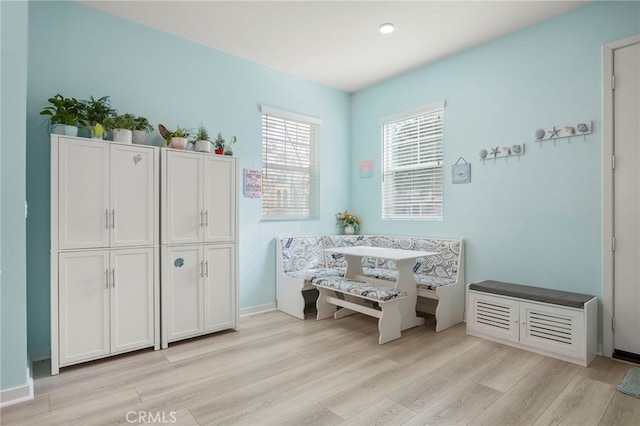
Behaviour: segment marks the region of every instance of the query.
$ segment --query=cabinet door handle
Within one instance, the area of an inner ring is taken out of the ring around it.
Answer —
[[[112,215],[112,219],[111,226],[114,230],[115,228],[115,209],[113,209],[112,212],[111,217]]]
[[[108,290],[109,288],[109,271],[107,268],[105,271],[105,289]]]
[[[111,274],[111,282],[112,288],[115,288],[115,270],[113,267]]]
[[[200,263],[200,277],[204,277],[204,263],[202,260]]]
[[[200,226],[203,227],[204,227],[204,222],[203,218],[204,212],[202,209],[200,212]]]
[[[208,210],[205,210],[205,227],[208,227]]]
[[[209,274],[208,261],[205,262],[206,270],[205,277],[209,277]]]
[[[105,228],[108,229],[109,229],[109,213],[108,209],[105,209]]]

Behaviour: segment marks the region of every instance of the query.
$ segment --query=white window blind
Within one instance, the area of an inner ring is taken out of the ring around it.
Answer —
[[[318,203],[319,169],[317,149],[320,120],[286,112],[263,106],[262,130],[263,140],[262,205],[262,218],[267,219],[312,219],[318,217]]]
[[[419,219],[442,220],[443,216],[443,124],[444,102],[439,102],[422,108],[388,118],[382,119],[383,159],[382,207],[382,219]]]

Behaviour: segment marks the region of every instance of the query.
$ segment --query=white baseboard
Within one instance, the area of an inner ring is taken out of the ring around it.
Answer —
[[[26,377],[26,384],[21,386],[2,390],[0,390],[0,408],[35,399],[34,398],[34,384],[30,368],[27,368]]]
[[[265,304],[240,309],[240,317],[243,317],[257,314],[276,310],[276,303],[275,302],[271,303]]]

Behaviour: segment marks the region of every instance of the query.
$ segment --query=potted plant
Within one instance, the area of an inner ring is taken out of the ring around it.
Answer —
[[[106,119],[104,125],[112,130],[113,141],[127,143],[132,143],[132,132],[135,128],[135,116],[129,112],[124,114]]]
[[[222,137],[221,132],[219,132],[214,142],[215,150],[215,154],[217,154],[221,155],[224,153],[225,143],[225,139]]]
[[[335,224],[344,228],[344,233],[347,235],[355,234],[354,233],[359,227],[362,220],[356,217],[354,213],[349,212],[346,209],[344,213],[337,213],[336,216],[337,222]]]
[[[147,134],[152,132],[153,128],[152,126],[146,117],[138,116],[134,118],[134,125],[132,142],[135,144],[146,144],[146,140]]]
[[[195,136],[195,141],[193,142],[194,146],[194,150],[200,152],[204,152],[211,153],[211,145],[212,143],[209,136],[207,129],[203,126],[202,121],[198,127],[197,132]]]
[[[58,93],[54,96],[48,99],[49,105],[44,108],[39,115],[49,116],[49,124],[51,127],[51,133],[58,134],[63,134],[71,136],[77,136],[78,132],[78,127],[86,125],[86,121],[83,104],[75,98],[67,98]]]
[[[161,132],[166,141],[167,146],[171,148],[185,150],[188,143],[188,139],[190,135],[190,130],[177,126],[176,130],[171,131],[163,127],[165,132]]]
[[[104,96],[97,99],[90,95],[90,99],[81,101],[88,128],[92,138],[104,139],[107,133],[104,127],[104,121],[117,115],[117,111],[111,107],[109,96]],[[100,129],[96,128],[99,123]]]
[[[98,139],[102,140],[103,139],[107,136],[107,132],[106,130],[101,123],[96,123],[93,127],[92,125],[90,129],[91,137],[94,139]]]
[[[231,156],[233,155],[233,151],[232,146],[233,145],[235,144],[237,140],[236,136],[233,136],[228,146],[225,147],[224,151],[224,155],[228,155]]]

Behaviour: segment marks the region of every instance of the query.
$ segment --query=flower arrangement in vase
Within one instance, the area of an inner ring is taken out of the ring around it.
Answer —
[[[345,210],[345,212],[336,214],[336,218],[337,220],[336,224],[343,227],[345,234],[349,235],[353,234],[359,228],[361,221],[355,214]]]

